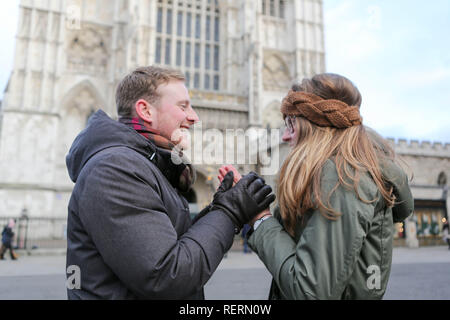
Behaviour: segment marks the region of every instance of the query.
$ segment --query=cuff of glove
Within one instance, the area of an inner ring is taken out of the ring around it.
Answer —
[[[213,204],[212,204],[210,210],[217,209],[221,211],[227,215],[231,220],[235,226],[235,234],[238,234],[242,228],[243,225],[237,220],[233,213],[232,213],[226,208],[219,205]]]
[[[211,211],[213,206],[211,205],[213,204],[210,204],[202,210],[193,218],[192,223],[193,224],[194,224],[200,219]]]

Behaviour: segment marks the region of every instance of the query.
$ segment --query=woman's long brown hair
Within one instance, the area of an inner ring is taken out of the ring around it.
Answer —
[[[293,236],[297,219],[303,217],[306,212],[311,209],[319,209],[322,215],[331,220],[337,220],[342,213],[335,210],[331,207],[329,200],[334,191],[341,185],[346,188],[354,189],[359,199],[366,203],[374,202],[378,199],[361,199],[358,190],[358,185],[362,174],[368,173],[375,183],[381,194],[387,206],[393,206],[395,199],[391,188],[384,179],[380,167],[380,159],[385,158],[394,159],[395,153],[386,141],[375,133],[368,133],[363,124],[344,129],[339,129],[331,127],[320,127],[301,117],[297,117],[295,122],[298,130],[298,139],[296,145],[290,152],[281,168],[278,185],[278,199],[280,210],[286,230]],[[362,99],[359,91],[350,80],[336,74],[320,74],[310,79],[306,79],[299,85],[292,86],[294,91],[301,91],[315,94],[325,99],[338,99],[352,106],[360,107]],[[322,194],[321,181],[322,169],[326,161],[331,158],[335,161],[339,181],[325,199]]]

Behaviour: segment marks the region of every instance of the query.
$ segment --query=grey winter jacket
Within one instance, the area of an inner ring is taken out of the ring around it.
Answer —
[[[232,244],[234,233],[234,225],[222,211],[213,211],[192,225],[187,201],[180,194],[169,182],[173,179],[173,174],[180,171],[170,160],[170,153],[159,148],[132,129],[111,119],[102,111],[98,111],[90,120],[88,127],[77,136],[66,159],[70,178],[76,183],[70,201],[68,211],[68,232],[67,267],[74,265],[80,267],[81,289],[68,289],[68,299],[204,299],[203,288]]]

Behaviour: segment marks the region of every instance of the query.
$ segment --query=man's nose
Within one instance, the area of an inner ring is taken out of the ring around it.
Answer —
[[[197,114],[193,108],[192,107],[190,108],[189,109],[187,113],[187,120],[194,123],[194,124],[198,122],[199,120],[199,118]]]

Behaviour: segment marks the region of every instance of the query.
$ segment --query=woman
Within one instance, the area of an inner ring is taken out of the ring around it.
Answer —
[[[4,260],[4,255],[9,248],[10,252],[10,256],[12,260],[17,260],[17,256],[15,252],[13,251],[12,242],[14,235],[13,229],[15,226],[15,221],[14,219],[10,219],[8,223],[4,228],[2,232],[2,245],[0,249],[0,260]]]
[[[445,222],[443,226],[442,233],[443,231],[443,240],[448,244],[448,248],[450,251],[450,242],[449,227],[449,223],[447,222]]]
[[[380,136],[364,127],[359,111],[362,99],[358,89],[346,78],[333,74],[321,74],[305,80],[299,85],[294,86],[282,103],[281,111],[285,119],[286,127],[283,138],[292,148],[280,171],[277,194],[278,206],[274,211],[274,219],[268,210],[260,214],[251,224],[254,230],[249,237],[249,245],[259,256],[273,276],[269,299],[381,299],[385,292],[391,267],[394,223],[402,221],[413,212],[413,202],[406,175],[395,162],[394,152]],[[220,168],[220,179],[230,170],[234,171],[238,181],[240,175],[230,166]]]

